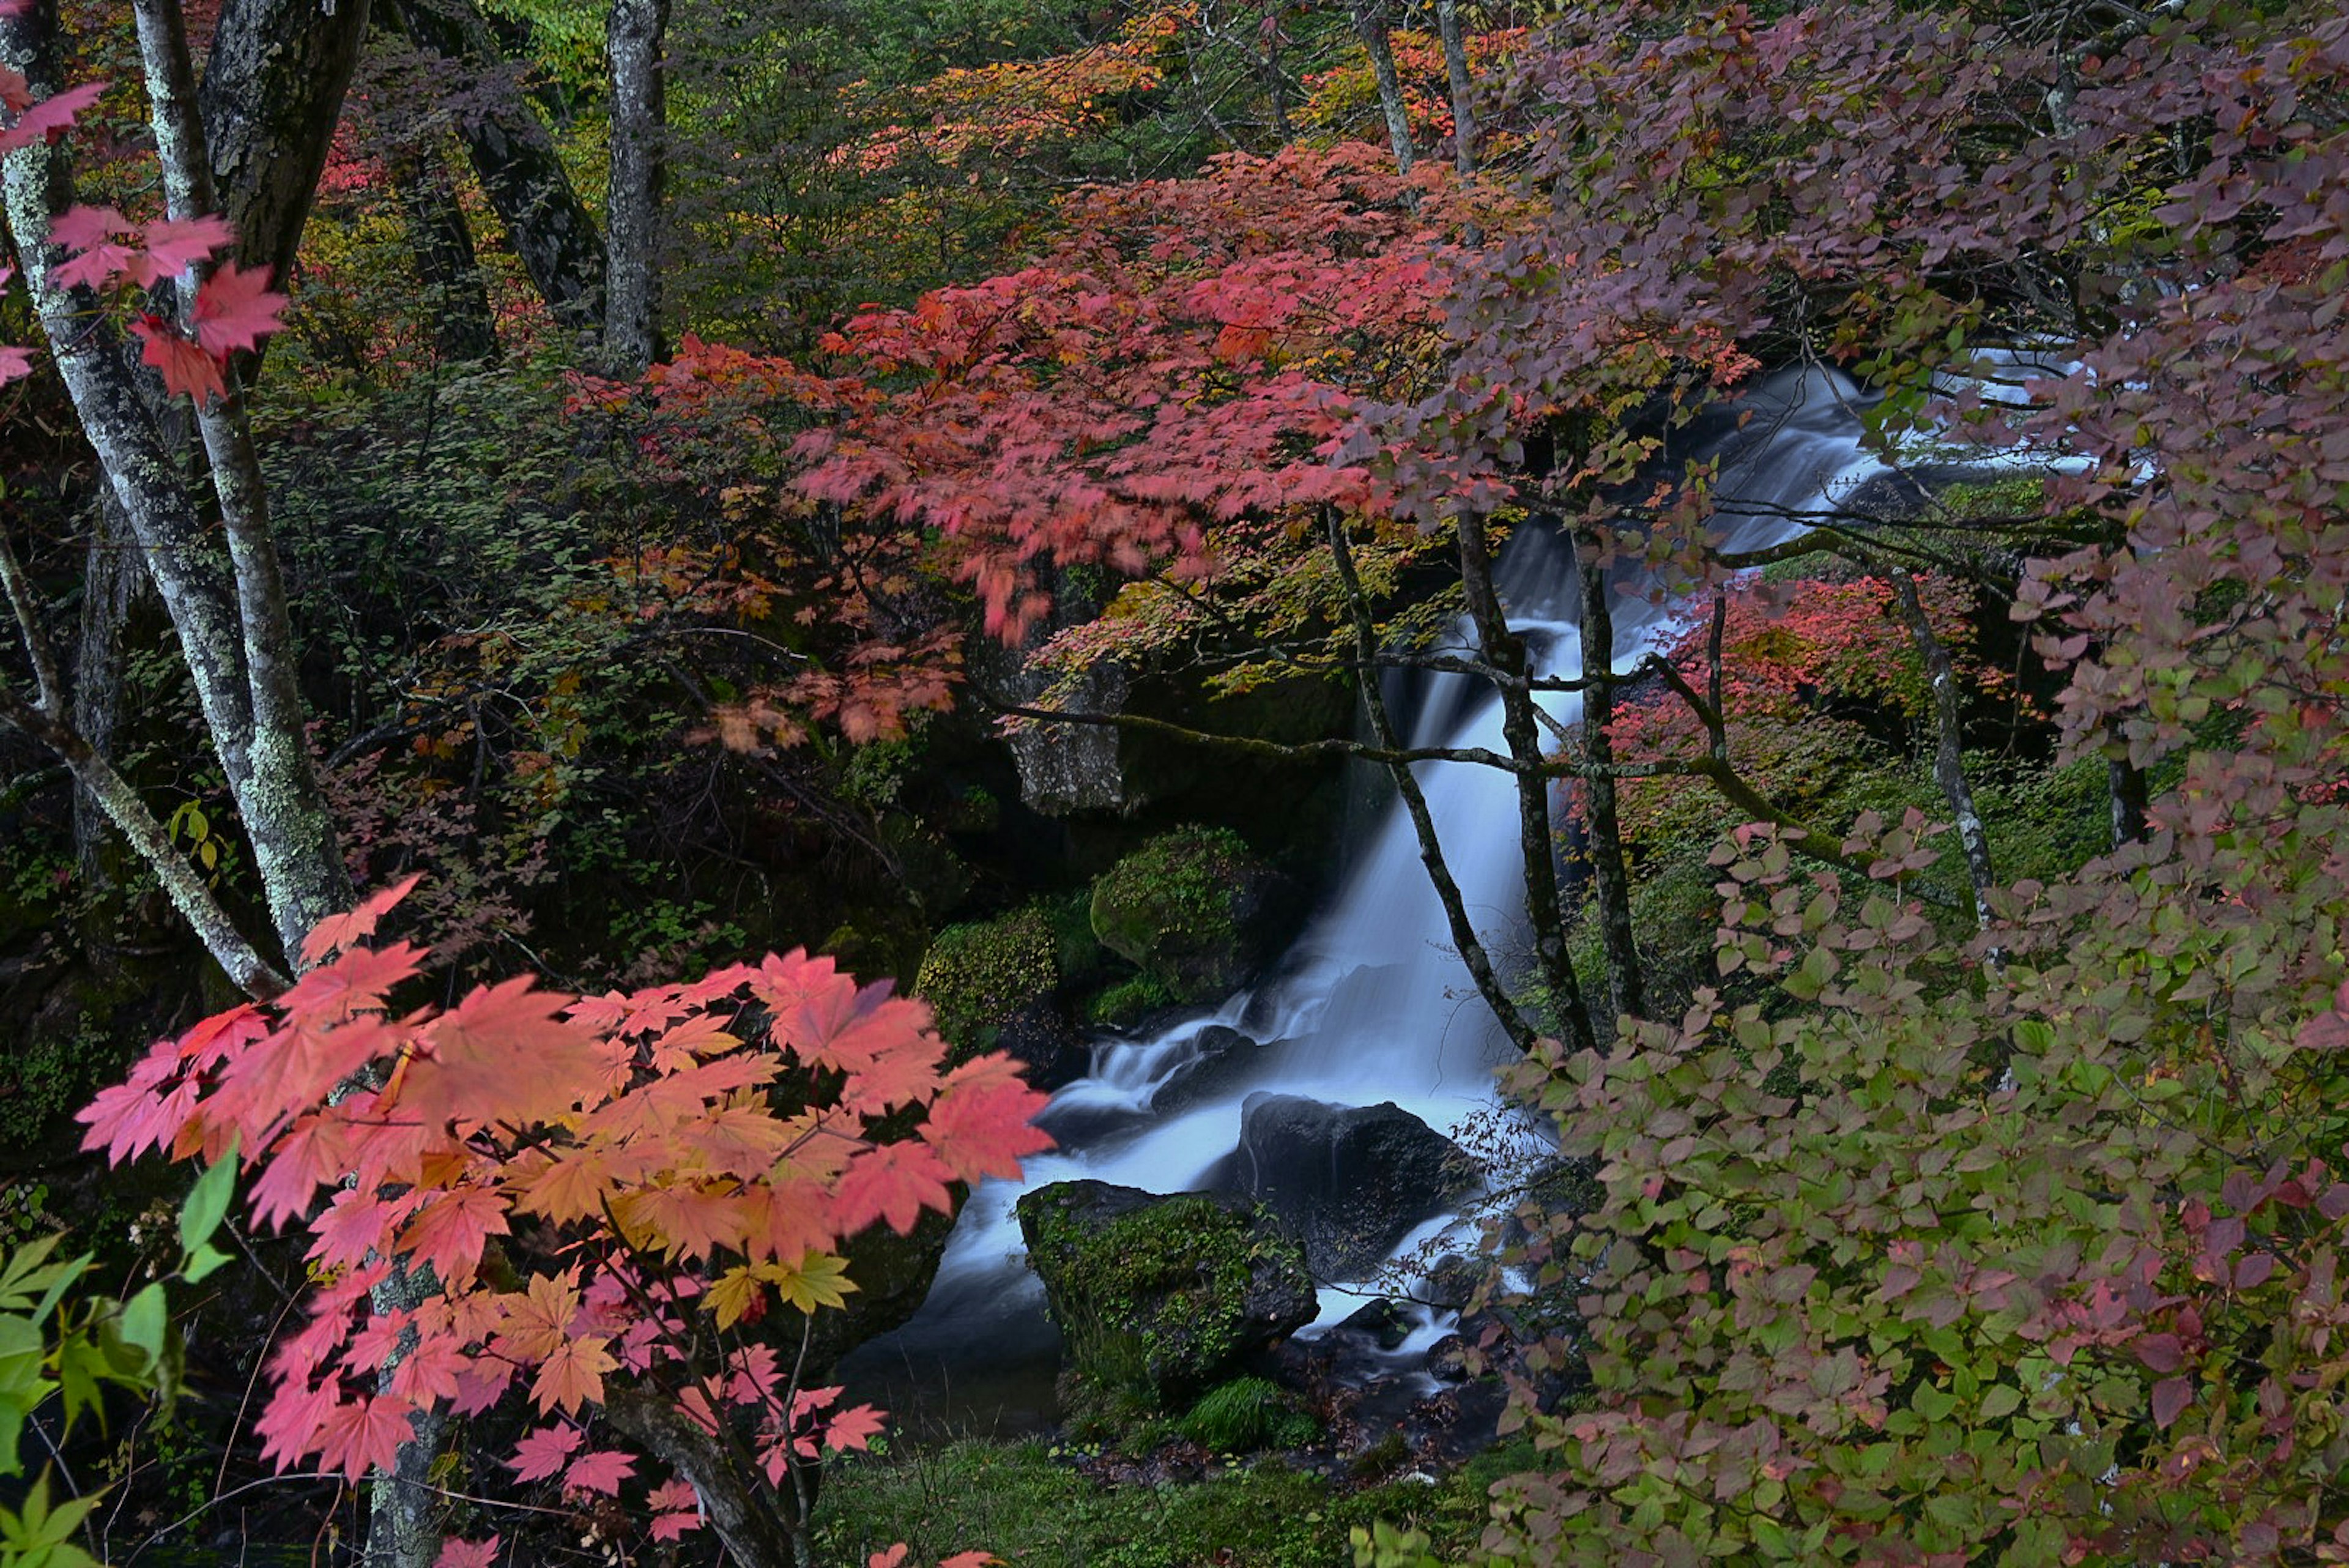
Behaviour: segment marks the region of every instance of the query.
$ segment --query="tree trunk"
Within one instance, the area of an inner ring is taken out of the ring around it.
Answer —
[[[1391,46],[1387,16],[1387,0],[1352,0],[1352,24],[1371,59],[1394,158],[1400,173],[1408,174],[1414,164],[1414,152],[1407,111]]]
[[[1987,930],[1992,919],[1988,898],[1995,881],[1985,827],[1964,770],[1957,678],[1947,650],[1930,626],[1910,573],[1896,567],[1890,574],[1904,618],[1927,670],[1936,719],[1935,777],[1954,818],[1972,889],[1978,929]]]
[[[102,757],[112,757],[123,709],[127,641],[130,620],[139,610],[146,578],[135,540],[113,494],[105,493],[95,506],[91,535],[85,551],[78,628],[74,654],[68,724]],[[114,885],[119,868],[119,841],[113,837],[110,815],[88,789],[76,789],[74,835],[78,874],[86,889],[101,892]]]
[[[501,351],[493,317],[466,216],[436,151],[429,146],[409,145],[390,148],[386,164],[409,232],[412,252],[432,321],[435,345],[445,358],[458,362],[494,361]]]
[[[611,98],[610,178],[605,361],[609,373],[626,379],[639,376],[664,355],[658,328],[661,222],[666,132],[664,38],[670,0],[612,0],[606,26]]]
[[[1526,907],[1537,971],[1560,1024],[1576,1048],[1597,1049],[1597,1042],[1568,945],[1557,879],[1548,784],[1541,771],[1544,762],[1540,722],[1530,684],[1525,642],[1510,629],[1492,583],[1492,565],[1481,516],[1464,512],[1455,520],[1460,572],[1470,620],[1477,634],[1481,657],[1503,677],[1495,684],[1502,706],[1504,738],[1511,759],[1520,765],[1515,774]]]
[[[1458,13],[1457,0],[1434,0],[1438,28],[1444,59],[1454,126],[1454,165],[1463,176],[1473,174],[1476,168],[1475,144],[1476,130],[1472,97],[1473,88]]]
[[[281,286],[290,272],[367,28],[369,0],[224,0],[195,102],[208,151],[212,185],[224,196],[222,210],[239,234],[238,261],[268,267]]]
[[[468,106],[457,114],[457,129],[492,205],[504,225],[525,272],[558,322],[576,331],[598,332],[604,319],[605,245],[589,213],[575,193],[542,122],[506,69],[488,26],[471,0],[388,0],[407,37],[419,48],[457,67],[469,80]]]
[[[1614,635],[1608,575],[1596,559],[1584,560],[1581,538],[1570,541],[1579,595],[1578,629],[1584,689],[1580,732],[1583,757],[1591,766],[1583,780],[1588,856],[1609,971],[1610,1003],[1616,1017],[1645,1017],[1644,982],[1630,903],[1630,881],[1622,848],[1609,727],[1614,716]]]
[[[793,1492],[765,1485],[762,1477],[746,1476],[742,1463],[716,1437],[688,1417],[675,1400],[616,1382],[607,1386],[604,1412],[617,1429],[669,1465],[693,1487],[709,1523],[731,1560],[746,1568],[813,1568],[812,1541]]]

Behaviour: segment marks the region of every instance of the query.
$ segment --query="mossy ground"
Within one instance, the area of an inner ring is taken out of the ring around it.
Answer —
[[[819,1506],[819,1542],[823,1562],[857,1562],[899,1540],[910,1543],[909,1562],[925,1562],[962,1551],[987,1550],[1016,1568],[1343,1568],[1353,1560],[1348,1531],[1380,1521],[1424,1531],[1442,1562],[1465,1561],[1487,1521],[1487,1488],[1501,1477],[1537,1463],[1528,1447],[1497,1449],[1433,1482],[1384,1476],[1361,1488],[1269,1460],[1249,1467],[1228,1456],[1201,1455],[1201,1473],[1191,1479],[1120,1480],[1100,1458],[1038,1443],[964,1442],[854,1459],[833,1471]]]

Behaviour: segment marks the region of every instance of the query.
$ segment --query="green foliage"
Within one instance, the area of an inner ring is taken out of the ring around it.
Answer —
[[[1105,988],[1090,1000],[1085,1009],[1087,1021],[1095,1024],[1121,1027],[1130,1025],[1159,1009],[1175,1004],[1176,995],[1158,980],[1146,974],[1134,976]]]
[[[183,1349],[169,1317],[166,1281],[150,1281],[123,1303],[85,1292],[91,1258],[57,1259],[57,1236],[47,1235],[0,1250],[0,1475],[21,1475],[23,1428],[29,1416],[55,1399],[66,1428],[87,1417],[102,1417],[105,1390],[116,1388],[170,1403],[181,1390]],[[97,1559],[74,1540],[103,1491],[52,1501],[52,1471],[45,1468],[14,1510],[0,1507],[0,1568],[96,1568]],[[233,1196],[235,1161],[232,1154],[205,1170],[179,1212],[181,1259],[173,1278],[189,1285],[200,1282],[228,1259],[210,1243]]]
[[[1095,882],[1091,906],[1091,927],[1103,946],[1135,964],[1178,1001],[1193,1001],[1225,992],[1244,981],[1250,959],[1248,922],[1268,872],[1241,838],[1228,829],[1193,826],[1162,835],[1122,860]]]
[[[940,932],[923,959],[914,992],[932,1004],[941,1033],[963,1046],[976,1047],[1016,1012],[1050,995],[1060,986],[1059,948],[1050,921],[1033,906],[988,922],[952,926]]]
[[[1201,1397],[1181,1422],[1184,1434],[1215,1451],[1231,1453],[1309,1443],[1320,1434],[1319,1425],[1270,1381],[1258,1377],[1241,1377],[1216,1386]]]

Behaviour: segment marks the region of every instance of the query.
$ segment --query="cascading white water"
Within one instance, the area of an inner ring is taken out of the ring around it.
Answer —
[[[1023,1190],[1082,1177],[1165,1193],[1196,1189],[1237,1146],[1243,1099],[1263,1090],[1352,1106],[1392,1101],[1447,1133],[1495,1104],[1491,1072],[1509,1048],[1455,952],[1404,811],[1390,804],[1349,865],[1336,897],[1257,987],[1143,1040],[1107,1036],[1095,1043],[1092,1074],[1058,1093],[1043,1122],[1072,1147],[1029,1160],[1024,1183],[989,1182],[974,1193],[953,1234],[926,1304],[885,1354],[907,1357],[983,1348],[998,1355],[1050,1344],[1038,1284],[1025,1268],[1013,1205]],[[1690,456],[1722,458],[1713,532],[1725,549],[1754,549],[1795,531],[1791,517],[1825,509],[1889,471],[1860,448],[1859,389],[1834,372],[1809,369],[1770,376],[1733,405],[1744,422],[1700,442]],[[1506,774],[1470,765],[1428,762],[1417,770],[1449,864],[1480,936],[1498,957],[1518,950],[1525,920],[1515,788]],[[1573,675],[1579,652],[1572,625],[1573,581],[1556,538],[1527,529],[1507,547],[1495,586],[1545,674]],[[1499,702],[1472,677],[1442,673],[1423,684],[1411,715],[1412,745],[1503,749]],[[1240,1079],[1163,1116],[1151,1115],[1153,1097],[1196,1056],[1195,1041],[1216,1023],[1274,1043]],[[1616,601],[1618,668],[1651,648],[1675,623],[1677,606],[1653,607],[1638,596]],[[1324,1324],[1360,1305],[1359,1295],[1325,1292]],[[1546,704],[1564,722],[1577,717],[1579,697],[1553,693]]]

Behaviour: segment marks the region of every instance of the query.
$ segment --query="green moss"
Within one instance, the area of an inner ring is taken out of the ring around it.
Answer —
[[[1153,1011],[1174,1004],[1176,997],[1164,984],[1147,975],[1135,976],[1102,990],[1090,1001],[1085,1009],[1086,1020],[1093,1024],[1122,1027],[1134,1023]]]
[[[1030,1262],[1044,1282],[1067,1345],[1067,1362],[1074,1378],[1146,1409],[1168,1392],[1195,1389],[1222,1371],[1240,1346],[1254,1272],[1267,1262],[1310,1289],[1301,1251],[1247,1213],[1204,1194],[1179,1194],[1099,1223],[1079,1219],[1064,1191],[1048,1188],[1021,1201],[1021,1215],[1030,1237]],[[1115,1426],[1115,1411],[1102,1413]]]
[[[1132,962],[1179,1001],[1194,1001],[1226,992],[1244,981],[1252,957],[1248,927],[1269,874],[1237,835],[1226,829],[1190,826],[1157,837],[1121,861],[1095,882],[1090,908],[1091,928],[1103,946]]]
[[[932,1003],[941,1033],[959,1044],[976,1047],[1020,1008],[1053,992],[1060,986],[1059,944],[1049,920],[1032,906],[989,922],[952,926],[940,932],[923,959],[915,984],[915,993]]]

